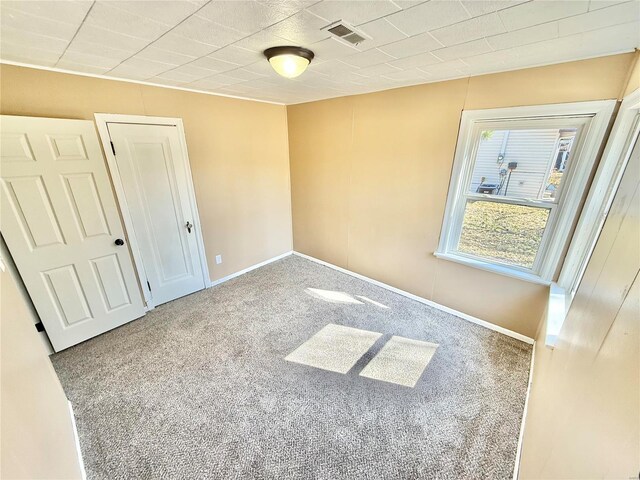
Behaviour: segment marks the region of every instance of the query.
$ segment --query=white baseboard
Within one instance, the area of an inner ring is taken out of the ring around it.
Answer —
[[[518,441],[517,447],[515,464],[514,465],[513,480],[517,480],[519,475],[520,462],[521,458],[523,441],[524,439],[525,425],[533,379],[534,372],[535,352],[535,341],[532,353],[528,384],[526,393],[522,419]]]
[[[82,477],[83,480],[87,478],[84,464],[77,429],[75,418],[72,405],[68,399],[68,402],[70,417],[73,429],[75,444],[77,455]]]
[[[291,255],[293,252],[289,251],[282,254],[259,263],[246,268],[242,270],[229,275],[219,279],[212,281],[210,280],[207,288],[212,287],[220,284],[263,266]]]
[[[437,309],[454,315],[468,321],[532,345],[534,344],[534,339],[475,317],[442,305],[381,282],[343,268],[301,253],[293,251],[293,254],[336,270],[376,285]]]

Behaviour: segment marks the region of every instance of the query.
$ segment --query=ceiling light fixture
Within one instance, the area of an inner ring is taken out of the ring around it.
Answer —
[[[279,46],[266,49],[264,54],[274,70],[280,75],[286,78],[295,78],[302,74],[306,69],[314,57],[314,53],[310,50],[301,47],[289,46]]]

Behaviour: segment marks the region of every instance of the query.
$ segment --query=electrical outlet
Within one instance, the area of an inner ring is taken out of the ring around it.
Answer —
[[[216,255],[215,260],[216,258],[216,264],[221,264],[222,262],[222,255]]]

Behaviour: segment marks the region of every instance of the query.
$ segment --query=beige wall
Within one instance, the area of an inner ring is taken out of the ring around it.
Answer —
[[[625,96],[640,88],[640,50],[637,50],[635,56],[634,63],[629,75],[629,79],[624,93]]]
[[[2,65],[0,69],[0,113],[4,114],[93,120],[93,113],[111,113],[179,117],[183,119],[211,279],[215,280],[288,251],[292,249],[288,145],[285,107],[281,106],[101,79]],[[216,254],[223,255],[223,264],[215,265]]]
[[[535,354],[535,366],[524,435],[520,474],[520,479],[568,479],[605,478],[618,479],[637,478],[640,467],[640,278],[640,144],[626,170],[615,200],[584,277],[564,324],[555,350],[544,347],[544,327],[539,336]]]
[[[291,170],[294,249],[378,280],[533,338],[547,302],[547,288],[435,258],[433,254],[438,242],[462,110],[617,98],[626,84],[634,54],[626,54],[583,61],[443,82],[292,106],[288,106],[289,142]]]
[[[48,353],[34,326],[33,315],[25,300],[26,292],[16,283],[17,273],[9,261],[6,251],[0,247],[0,256],[10,270],[0,273],[0,375],[1,379],[0,422],[0,479],[80,479],[81,473],[69,408],[65,394],[48,357]]]

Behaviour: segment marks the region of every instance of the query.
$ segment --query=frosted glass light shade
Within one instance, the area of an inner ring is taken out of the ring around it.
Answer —
[[[269,61],[273,69],[280,75],[287,78],[295,78],[302,74],[307,68],[310,62],[305,58],[290,54],[285,54],[272,57]]]
[[[270,63],[273,69],[280,75],[286,78],[295,78],[302,74],[306,69],[314,57],[314,53],[307,49],[301,47],[287,46],[271,47],[263,52]]]

